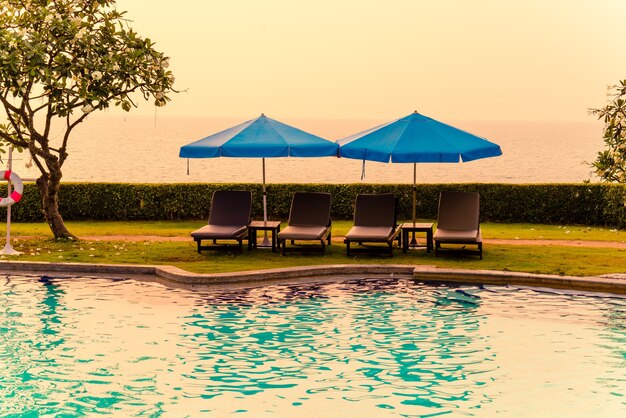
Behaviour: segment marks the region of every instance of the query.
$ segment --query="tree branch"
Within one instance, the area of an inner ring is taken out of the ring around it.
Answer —
[[[22,131],[19,126],[19,123],[15,119],[13,115],[17,115],[19,119],[23,120],[26,116],[21,109],[16,107],[12,105],[7,101],[5,97],[0,97],[0,101],[5,105],[5,109],[7,117],[17,136],[22,143],[27,144],[28,142],[24,137]],[[12,139],[6,139],[10,142],[16,144],[14,145],[22,146],[24,145],[18,145],[18,140]]]
[[[45,168],[39,160],[38,156],[35,153],[34,155],[31,151],[31,156],[33,160],[33,161],[38,168],[42,174],[47,174],[47,172]],[[29,150],[30,152],[30,147]]]
[[[84,121],[89,114],[85,113],[75,121],[70,124],[70,120],[69,113],[66,120],[67,124],[67,128],[64,136],[62,144],[59,150],[59,166],[62,166],[68,155],[66,151],[69,138],[71,132],[76,126]]]
[[[27,148],[28,146],[28,142],[20,140],[17,139],[1,131],[0,132],[0,138],[13,145],[23,148]]]

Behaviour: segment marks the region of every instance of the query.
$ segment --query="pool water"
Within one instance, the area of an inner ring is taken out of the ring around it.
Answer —
[[[107,279],[4,276],[0,292],[0,416],[76,416],[106,414],[121,416],[370,417],[498,416],[515,417],[626,417],[626,299],[606,295],[572,294],[548,290],[490,286],[434,286],[407,279],[366,279],[307,285],[275,285],[242,290],[199,290],[170,288],[158,283]]]

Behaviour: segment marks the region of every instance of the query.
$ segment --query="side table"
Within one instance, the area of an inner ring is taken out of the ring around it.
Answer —
[[[413,239],[416,232],[421,233],[426,233],[426,245],[416,245],[416,247],[426,247],[428,253],[433,249],[433,223],[414,223],[410,222],[408,223],[404,223],[400,226],[402,235],[402,244],[403,252],[407,252],[409,248],[409,233],[413,233]]]
[[[254,248],[265,247],[270,247],[265,245],[258,245],[257,243],[258,231],[269,231],[271,235],[271,246],[272,252],[276,253],[277,247],[277,236],[280,231],[281,221],[253,221],[248,224],[248,249],[250,250]]]

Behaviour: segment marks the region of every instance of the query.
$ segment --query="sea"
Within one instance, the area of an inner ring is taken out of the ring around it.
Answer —
[[[262,180],[262,160],[255,158],[248,159],[238,158],[184,159],[179,157],[179,147],[245,121],[245,119],[159,116],[106,115],[91,115],[75,129],[69,142],[68,151],[69,156],[63,168],[63,182],[181,183],[229,183],[233,182],[258,183]],[[503,156],[464,163],[417,163],[417,183],[577,183],[585,181],[597,182],[590,164],[604,145],[602,138],[603,124],[597,121],[581,122],[530,122],[442,121],[499,144],[503,152]],[[318,158],[267,158],[265,165],[266,183],[413,183],[413,164],[401,164],[366,162],[364,173],[362,161],[333,157]],[[383,120],[349,119],[281,119],[281,121],[333,141],[387,122]],[[24,179],[38,177],[38,171],[25,153],[14,153],[13,169]],[[57,132],[53,137],[53,143],[59,144],[62,136]]]

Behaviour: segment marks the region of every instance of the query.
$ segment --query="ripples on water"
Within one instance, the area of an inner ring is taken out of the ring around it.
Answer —
[[[215,417],[235,413],[241,416],[330,416],[353,417],[378,416],[436,416],[451,413],[455,416],[617,416],[626,411],[626,300],[501,287],[452,287],[423,285],[410,280],[357,280],[341,283],[295,286],[280,285],[233,291],[199,291],[167,288],[159,284],[124,280],[7,277],[1,290],[0,337],[0,414],[43,416],[74,415],[112,412],[121,416],[197,416],[208,413]]]
[[[195,182],[240,182],[259,183],[261,179],[261,161],[257,159],[216,158],[191,160],[190,175],[186,175],[186,160],[178,157],[181,146],[245,121],[240,119],[186,118],[160,117],[155,118],[111,115],[105,116],[94,115],[76,129],[70,141],[69,157],[63,169],[65,181],[164,183]],[[602,124],[591,119],[589,123],[466,122],[444,121],[499,144],[504,152],[501,157],[479,160],[464,164],[417,164],[417,182],[422,183],[489,182],[514,183],[578,182],[592,178],[589,164],[603,147]],[[273,158],[267,160],[267,183],[360,183],[362,161],[327,157],[323,158]],[[302,119],[283,121],[333,141],[386,122],[379,120],[329,120]],[[367,162],[365,183],[411,183],[413,178],[413,164],[388,164]],[[26,169],[19,155],[14,169],[24,178],[37,176],[37,168]],[[60,141],[62,135],[56,134],[56,141]]]

